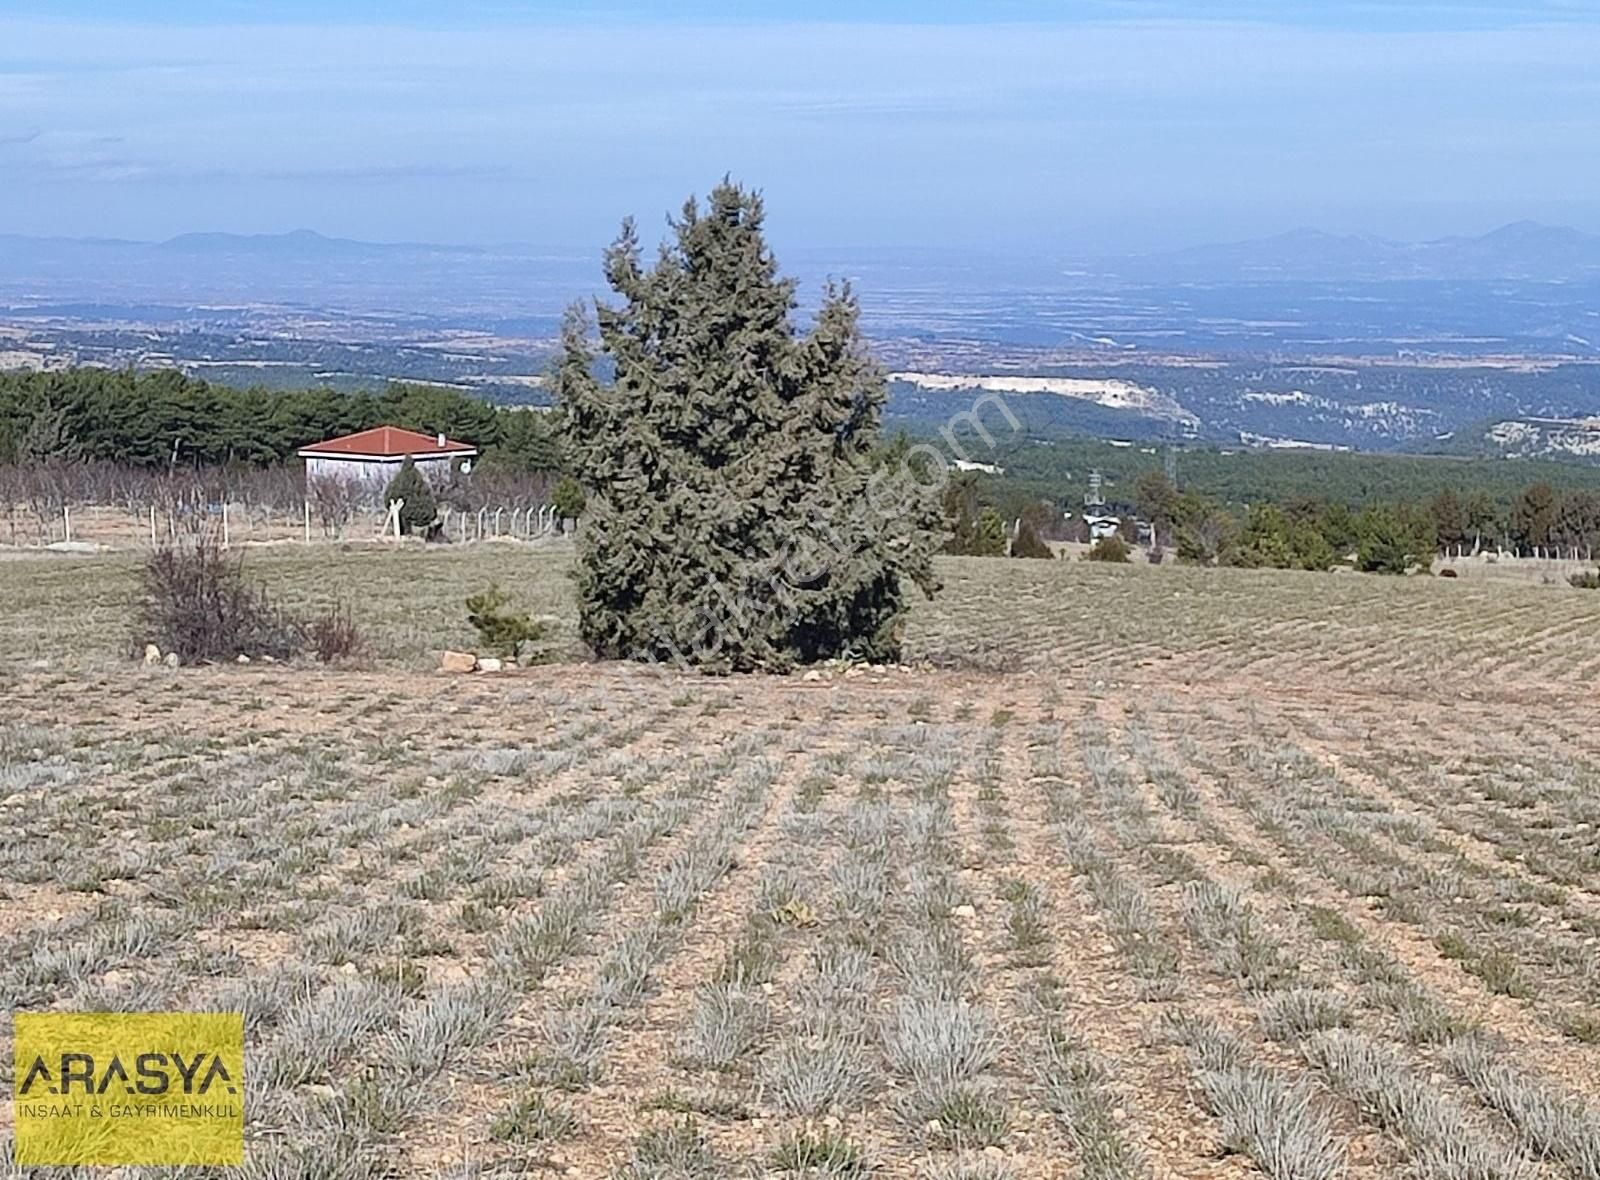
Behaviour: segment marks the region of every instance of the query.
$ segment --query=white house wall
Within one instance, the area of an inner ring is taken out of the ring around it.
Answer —
[[[352,459],[324,457],[306,457],[306,484],[328,480],[347,481],[361,486],[364,492],[375,502],[379,502],[384,490],[403,467],[404,460]],[[449,481],[453,462],[451,458],[418,460],[414,465],[435,487]]]

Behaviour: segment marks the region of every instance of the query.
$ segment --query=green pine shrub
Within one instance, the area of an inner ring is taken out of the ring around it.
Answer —
[[[1010,555],[1015,558],[1044,559],[1053,559],[1056,555],[1049,545],[1040,537],[1033,524],[1024,518],[1019,525],[1017,534],[1012,543]]]
[[[562,521],[577,520],[584,511],[586,499],[580,485],[570,476],[563,476],[557,483],[552,491],[551,502],[558,516]]]
[[[434,493],[426,478],[418,471],[412,458],[408,456],[385,491],[384,502],[387,506],[397,500],[404,501],[399,515],[402,534],[427,536],[437,521],[437,507]]]
[[[1369,506],[1358,515],[1355,522],[1357,541],[1357,566],[1361,571],[1385,574],[1405,574],[1414,567],[1429,568],[1436,552],[1437,536],[1432,518],[1404,507]]]
[[[1129,563],[1131,559],[1131,548],[1123,538],[1115,534],[1097,539],[1086,555],[1086,560],[1097,562],[1114,563]]]
[[[477,630],[480,645],[507,657],[515,657],[522,643],[541,644],[547,637],[547,630],[544,625],[533,620],[525,613],[518,614],[509,609],[510,597],[498,584],[492,583],[486,589],[466,599],[469,623]]]
[[[978,481],[975,475],[968,473],[948,481],[943,493],[943,510],[946,526],[946,536],[943,549],[946,553],[965,556],[1004,556],[1007,551],[1006,527],[1003,519],[993,506],[980,506]]]

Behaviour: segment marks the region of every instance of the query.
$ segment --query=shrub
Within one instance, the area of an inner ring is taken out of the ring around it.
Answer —
[[[175,653],[184,664],[233,660],[238,656],[291,658],[306,639],[303,624],[274,604],[264,589],[245,580],[242,558],[229,558],[215,538],[203,535],[191,540],[161,546],[148,558],[143,573],[143,597],[138,609],[134,642],[138,648],[152,642],[164,652]]]
[[[1017,534],[1011,546],[1011,556],[1017,558],[1044,559],[1053,559],[1055,554],[1048,544],[1041,539],[1031,522],[1025,519],[1019,525]]]
[[[416,469],[414,461],[408,456],[397,474],[385,490],[384,501],[387,506],[398,500],[404,502],[400,512],[400,527],[403,534],[409,535],[420,534],[426,536],[437,519],[437,506],[433,491],[424,476]]]
[[[342,536],[344,528],[349,524],[362,498],[362,486],[357,480],[333,476],[308,479],[306,488],[307,496],[311,504],[315,506],[324,534],[330,536]]]
[[[1173,535],[1178,560],[1190,563],[1210,565],[1226,560],[1236,540],[1237,526],[1232,517],[1218,504],[1208,498],[1190,492],[1178,498]]]
[[[1233,550],[1227,556],[1229,563],[1250,567],[1265,567],[1310,570],[1327,570],[1337,560],[1334,548],[1313,521],[1293,517],[1275,504],[1251,506],[1245,528]]]
[[[581,516],[586,504],[586,498],[580,485],[570,476],[563,476],[552,491],[551,503],[561,521],[576,520]]]
[[[1120,536],[1113,534],[1097,539],[1085,557],[1089,561],[1113,563],[1130,563],[1130,547]]]
[[[242,557],[229,557],[212,535],[203,534],[195,538],[162,546],[149,557],[142,575],[143,591],[131,640],[136,653],[151,643],[186,664],[229,661],[240,657],[290,659],[309,646],[323,663],[360,654],[365,644],[348,606],[341,602],[308,622],[274,603],[263,587],[246,581]]]
[[[360,654],[364,646],[362,638],[348,605],[341,601],[311,621],[306,629],[311,644],[319,660],[325,663],[351,658]]]
[[[467,598],[468,620],[478,633],[480,644],[507,656],[516,656],[519,644],[526,642],[538,643],[546,639],[546,628],[523,614],[513,613],[507,609],[510,598],[497,584],[491,583],[487,589]]]
[[[1357,567],[1363,571],[1386,574],[1404,574],[1415,566],[1430,567],[1436,546],[1433,521],[1404,507],[1369,506],[1357,518]]]
[[[968,556],[1001,556],[1007,553],[1006,526],[998,512],[992,507],[981,506],[979,502],[980,489],[975,475],[967,473],[948,481],[943,494],[943,509],[946,533],[942,550],[948,554]]]
[[[1600,589],[1600,570],[1595,571],[1583,571],[1570,575],[1568,580],[1573,587],[1581,589]]]

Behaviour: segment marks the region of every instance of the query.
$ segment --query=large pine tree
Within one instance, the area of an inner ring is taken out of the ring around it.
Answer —
[[[878,442],[886,385],[859,332],[857,304],[849,288],[829,288],[809,332],[794,328],[795,283],[782,277],[764,239],[761,197],[724,180],[704,208],[689,200],[652,268],[643,267],[638,237],[630,220],[606,255],[606,278],[622,302],[597,305],[600,359],[585,314],[569,313],[556,384],[565,415],[566,454],[589,500],[579,537],[580,626],[584,640],[602,657],[685,661],[717,668],[777,668],[838,655],[885,661],[898,656],[905,605],[903,580],[935,592],[930,556],[941,540],[937,502],[922,492],[908,463],[886,457]]]

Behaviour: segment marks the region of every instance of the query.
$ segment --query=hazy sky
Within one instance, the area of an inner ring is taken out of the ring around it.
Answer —
[[[1600,231],[1600,10],[1593,0],[1340,3],[1336,0],[1101,0],[1085,3],[864,0],[561,4],[323,0],[6,0],[0,8],[0,232],[157,238],[192,230],[274,232],[299,227],[366,239],[600,245],[629,211],[652,229],[666,210],[727,172],[763,188],[779,242],[824,247],[916,245],[1074,251],[1155,248],[1312,226],[1413,238],[1476,231],[1525,216]]]

